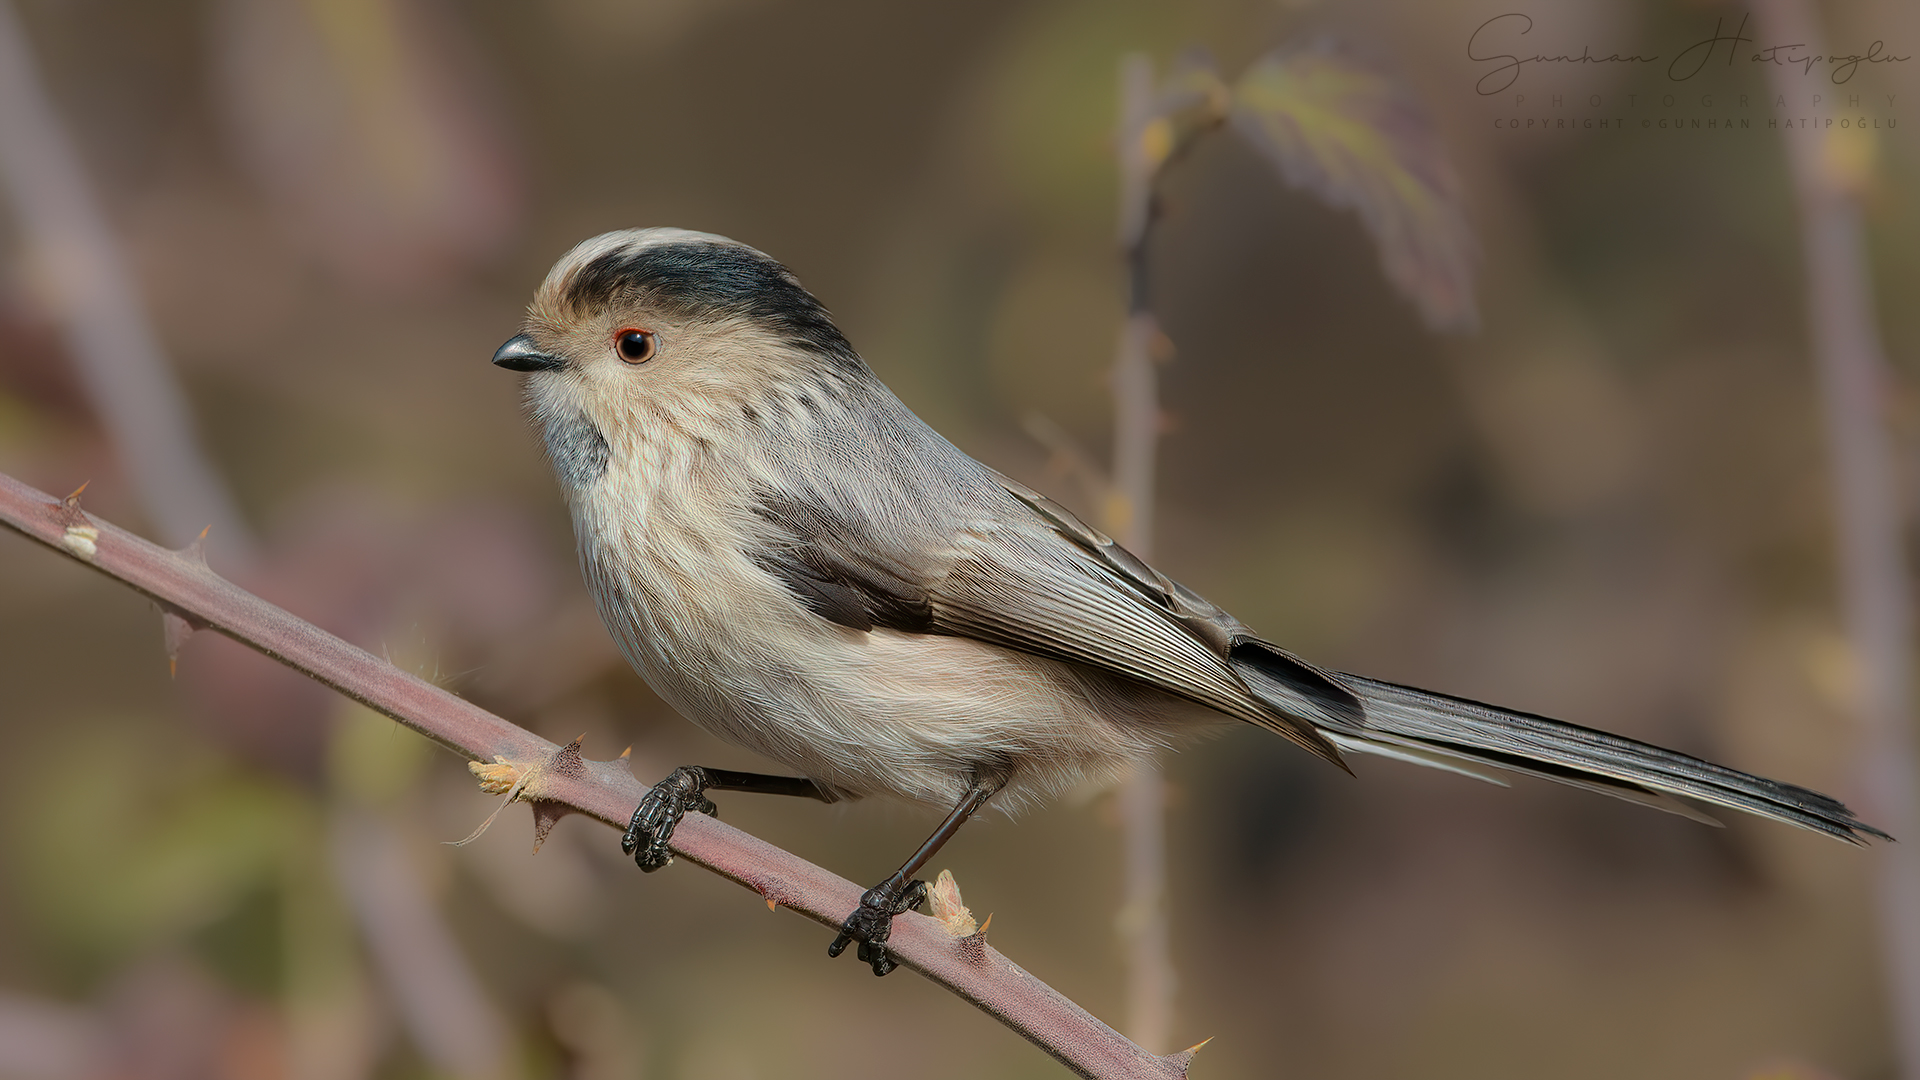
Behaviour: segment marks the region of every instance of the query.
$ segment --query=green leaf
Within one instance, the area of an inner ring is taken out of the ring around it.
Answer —
[[[1476,321],[1471,285],[1479,253],[1462,207],[1459,182],[1446,160],[1436,129],[1404,88],[1388,77],[1336,52],[1322,50],[1265,56],[1242,74],[1234,89],[1231,123],[1274,163],[1288,183],[1308,189],[1332,205],[1355,208],[1376,241],[1388,279],[1414,302],[1433,328],[1471,328]]]

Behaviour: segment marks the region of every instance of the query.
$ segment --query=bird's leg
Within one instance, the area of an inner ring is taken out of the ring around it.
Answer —
[[[893,916],[919,908],[927,896],[927,883],[912,878],[1001,786],[1001,781],[988,782],[976,780],[947,817],[920,848],[891,876],[863,894],[859,905],[846,920],[828,951],[829,957],[838,957],[852,940],[860,941],[857,959],[869,963],[875,976],[884,976],[898,966],[887,947]]]
[[[812,798],[827,803],[838,802],[838,796],[806,778],[778,776],[695,766],[679,767],[651,789],[636,808],[622,840],[622,852],[633,857],[640,868],[649,873],[666,866],[673,858],[668,844],[677,825],[688,811],[717,816],[717,806],[703,794],[709,790],[738,791]]]

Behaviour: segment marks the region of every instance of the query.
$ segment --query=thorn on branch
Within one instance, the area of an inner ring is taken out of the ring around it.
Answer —
[[[571,807],[557,801],[536,799],[530,801],[533,814],[534,838],[532,852],[536,854],[559,819],[574,811]]]
[[[990,913],[975,932],[961,938],[955,943],[957,952],[963,960],[972,965],[980,965],[988,963],[987,944],[987,933],[993,917]]]
[[[194,540],[180,550],[179,554],[196,562],[203,567],[209,567],[206,555],[206,541],[212,526],[208,525],[201,530]]]
[[[169,604],[159,603],[162,624],[163,640],[169,665],[169,677],[177,677],[177,662],[180,651],[185,641],[197,630],[207,629],[210,624]]]
[[[1197,1052],[1213,1041],[1213,1036],[1208,1038],[1178,1053],[1162,1056],[1160,1060],[1168,1063],[1178,1070],[1178,1075],[1184,1078],[1187,1074],[1190,1064]]]

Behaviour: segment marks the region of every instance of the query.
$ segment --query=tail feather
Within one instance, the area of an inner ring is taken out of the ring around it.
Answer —
[[[1582,775],[1571,769],[1515,760],[1500,761],[1496,766],[1482,753],[1438,749],[1409,740],[1389,742],[1390,736],[1376,735],[1361,739],[1328,732],[1329,739],[1342,751],[1380,756],[1444,770],[1502,787],[1510,786],[1503,778],[1487,770],[1489,766],[1505,771],[1534,776],[1656,809],[1714,827],[1724,827],[1724,823],[1678,797],[1609,777]]]
[[[1840,801],[1811,790],[1747,774],[1694,757],[1600,731],[1456,697],[1336,672],[1332,677],[1351,690],[1362,706],[1358,717],[1314,716],[1313,721],[1343,750],[1381,754],[1492,780],[1475,766],[1533,775],[1719,824],[1680,798],[1749,812],[1860,845],[1870,838],[1891,839],[1885,832],[1863,822]],[[1242,671],[1250,688],[1265,698],[1263,682],[1254,671]]]

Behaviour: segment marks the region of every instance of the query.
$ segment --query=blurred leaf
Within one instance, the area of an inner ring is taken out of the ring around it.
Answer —
[[[1242,74],[1234,90],[1232,123],[1277,165],[1287,182],[1311,190],[1332,205],[1355,208],[1378,244],[1388,279],[1417,304],[1430,327],[1471,328],[1476,320],[1471,287],[1478,252],[1462,208],[1459,187],[1431,122],[1403,88],[1384,75],[1330,50],[1265,56]]]
[[[39,766],[17,785],[15,808],[61,807],[59,813],[16,812],[20,864],[15,884],[40,926],[76,950],[110,962],[221,919],[251,894],[273,885],[285,845],[301,842],[304,805],[297,792],[239,769],[218,754],[182,739],[162,739],[139,727],[113,726],[51,741],[42,752]]]
[[[1218,127],[1228,119],[1233,94],[1220,76],[1212,57],[1203,50],[1194,49],[1183,53],[1176,61],[1160,90],[1155,120],[1146,127],[1141,136],[1146,145],[1146,159],[1157,167],[1186,150],[1197,136]]]

